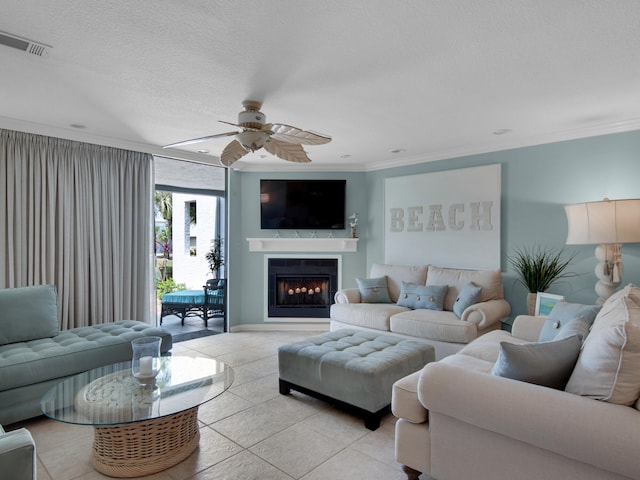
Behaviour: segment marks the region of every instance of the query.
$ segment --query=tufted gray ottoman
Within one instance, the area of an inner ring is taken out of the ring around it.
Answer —
[[[409,340],[389,334],[347,329],[341,329],[282,346],[278,349],[280,393],[285,395],[290,393],[291,389],[336,403],[353,407],[364,416],[366,427],[372,430],[378,428],[382,415],[386,413],[391,402],[392,386],[395,381],[422,368],[427,363],[435,360],[434,348],[428,344]]]

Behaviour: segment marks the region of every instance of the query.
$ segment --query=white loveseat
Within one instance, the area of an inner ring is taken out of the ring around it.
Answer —
[[[583,344],[576,347],[577,363],[571,363],[566,390],[552,388],[493,374],[494,365],[504,353],[500,343],[520,344],[525,349],[541,346],[539,336],[546,319],[542,317],[517,316],[511,334],[504,331],[491,332],[472,342],[457,354],[427,365],[423,369],[396,382],[393,387],[392,410],[396,418],[396,460],[403,465],[409,479],[417,479],[418,472],[423,472],[438,480],[463,479],[485,480],[518,479],[544,479],[617,480],[640,479],[640,400],[633,401],[640,395],[640,303],[618,298],[609,305],[605,302]]]
[[[413,266],[378,264],[372,264],[369,279],[386,277],[390,303],[362,303],[359,288],[350,288],[339,290],[335,296],[335,302],[331,307],[331,318],[330,327],[332,331],[342,328],[356,328],[375,331],[387,331],[401,336],[426,342],[434,346],[437,360],[457,352],[467,344],[481,335],[501,327],[501,321],[510,314],[510,305],[504,298],[501,274],[500,270],[468,270],[427,266]],[[441,311],[421,308],[412,309],[397,304],[403,288],[403,283],[412,285],[433,286],[448,286]],[[458,316],[453,310],[460,291],[470,283],[480,289],[478,300],[466,308]]]

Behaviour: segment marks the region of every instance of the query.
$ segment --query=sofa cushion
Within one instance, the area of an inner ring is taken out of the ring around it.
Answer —
[[[408,308],[399,306],[394,303],[388,304],[371,304],[362,303],[358,304],[333,304],[330,308],[330,318],[345,324],[369,328],[386,331],[390,331],[390,317],[395,314],[408,311]]]
[[[458,351],[458,354],[449,355],[439,360],[439,362],[458,367],[468,371],[490,374],[495,362],[467,355],[460,355]]]
[[[440,286],[431,286],[411,284],[403,281],[397,304],[404,307],[415,309],[443,310],[444,299],[448,289],[448,285]]]
[[[398,300],[402,282],[424,285],[426,283],[427,271],[428,266],[411,266],[399,265],[377,264],[373,264],[370,273],[371,278],[387,276],[387,284],[391,301],[395,303]]]
[[[564,339],[552,342],[528,343],[518,345],[507,342],[501,342],[498,358],[492,370],[493,375],[504,377],[557,389],[564,389],[578,358],[582,341],[578,334]]]
[[[356,278],[361,297],[361,302],[366,303],[391,303],[391,301],[387,285],[387,276],[364,279]]]
[[[565,324],[577,318],[581,317],[588,325],[592,325],[596,316],[602,307],[598,305],[586,305],[561,301],[553,307],[541,331],[538,340],[540,342],[552,341],[556,336],[560,328]]]
[[[418,310],[411,310],[393,315],[390,320],[390,326],[391,332],[422,338],[452,343],[467,343],[477,337],[477,328],[475,324],[458,319],[453,312],[420,309]]]
[[[498,358],[501,342],[507,342],[517,344],[529,343],[527,341],[513,336],[509,332],[502,330],[495,330],[480,336],[464,347],[458,352],[461,355],[468,356],[490,362],[492,366]],[[489,374],[491,369],[489,369]]]
[[[591,332],[586,340],[573,372],[566,387],[566,391],[596,399],[623,405],[633,405],[640,396],[640,325],[629,321],[616,325],[599,328]]]
[[[503,298],[503,291],[501,273],[499,269],[495,270],[470,270],[445,268],[429,266],[426,285],[449,285],[449,289],[445,298],[444,306],[444,310],[453,311],[454,304],[460,290],[466,285],[471,282],[482,288],[481,294],[478,301],[483,302],[491,300]]]
[[[466,308],[478,302],[481,294],[482,288],[473,284],[474,283],[470,282],[460,289],[460,290],[454,304],[453,309],[454,313],[461,319],[463,313]]]
[[[165,352],[171,349],[172,345],[171,335],[163,329],[154,327],[142,322],[131,320],[122,321],[64,330],[54,337],[37,339],[0,346],[0,391],[7,390],[63,377],[113,363],[130,360],[132,355],[131,340],[144,336],[159,336],[163,338],[161,351]]]
[[[0,345],[52,337],[58,334],[59,328],[57,297],[55,285],[41,285],[18,288],[2,289],[0,292]]]

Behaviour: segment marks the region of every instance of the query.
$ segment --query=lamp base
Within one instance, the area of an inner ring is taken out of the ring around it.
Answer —
[[[599,262],[596,266],[595,273],[598,280],[595,286],[595,290],[598,297],[597,304],[601,305],[613,294],[621,282],[622,272],[621,248],[619,244],[601,244],[596,247],[595,251],[595,255]]]

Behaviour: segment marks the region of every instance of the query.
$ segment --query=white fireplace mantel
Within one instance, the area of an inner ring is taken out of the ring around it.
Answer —
[[[247,238],[250,252],[357,252],[357,246],[358,238]]]

